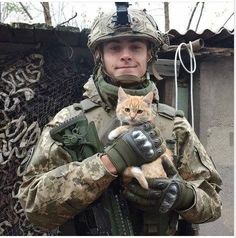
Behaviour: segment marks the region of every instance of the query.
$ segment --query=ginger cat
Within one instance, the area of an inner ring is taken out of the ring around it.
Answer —
[[[118,101],[116,110],[116,114],[122,126],[120,126],[110,132],[108,136],[108,140],[114,140],[123,133],[134,127],[147,122],[151,122],[155,119],[152,110],[152,104],[154,93],[150,92],[145,96],[133,96],[126,94],[122,88],[120,87],[118,91]],[[164,155],[172,161],[172,152],[167,148],[165,152],[161,157],[150,163],[144,164],[140,167],[134,167],[134,166],[126,168],[123,174],[124,183],[128,183],[132,178],[136,178],[140,184],[143,188],[148,189],[148,184],[146,178],[150,178],[167,177],[161,163],[161,159]]]

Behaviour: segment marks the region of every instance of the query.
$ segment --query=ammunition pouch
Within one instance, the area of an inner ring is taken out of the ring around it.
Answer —
[[[168,236],[172,235],[177,236],[198,236],[199,234],[199,224],[193,224],[186,221],[182,219],[179,219],[179,215],[175,212],[171,212],[169,213],[156,215],[158,214],[145,214],[144,212],[144,234],[150,236],[156,236],[154,235],[161,236]]]
[[[63,148],[69,153],[73,161],[81,161],[86,158],[95,154],[103,151],[103,146],[100,141],[97,132],[95,125],[93,121],[89,123],[83,112],[81,114],[70,119],[64,122],[58,126],[50,130],[50,136],[56,141],[61,143]]]
[[[148,213],[144,212],[143,217],[144,215],[144,234],[146,235],[150,235],[155,236],[153,235],[163,236],[170,235],[174,235],[176,234],[178,219],[178,215],[176,212],[172,211],[171,212],[165,213],[158,213],[160,214],[152,213]]]

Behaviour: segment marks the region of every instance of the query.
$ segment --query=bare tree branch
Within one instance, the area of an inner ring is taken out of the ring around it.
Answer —
[[[49,2],[40,2],[43,7],[44,13],[45,23],[50,26],[52,25],[51,14],[50,16]]]
[[[20,2],[19,3],[24,11],[30,19],[31,20],[33,20],[32,16],[30,14],[26,8],[23,4],[24,3]]]
[[[234,14],[234,12],[233,12],[223,25],[222,28],[223,28],[230,19]]]
[[[66,21],[59,24],[57,26],[63,25],[63,24],[67,23],[76,17],[77,17],[77,13],[76,11],[75,15]]]
[[[199,25],[202,15],[204,7],[205,2],[202,2],[201,12],[200,13],[198,21],[196,27],[195,31],[197,31]]]
[[[165,23],[165,31],[168,31],[170,27],[169,14],[169,2],[164,2],[164,9]]]
[[[196,4],[194,8],[190,17],[189,22],[187,28],[187,30],[189,30],[192,20],[193,17],[197,7],[199,3],[200,2],[196,2]]]

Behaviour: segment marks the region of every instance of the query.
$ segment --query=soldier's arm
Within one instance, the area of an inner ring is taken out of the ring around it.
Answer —
[[[46,229],[53,229],[62,224],[85,208],[99,197],[102,193],[116,177],[110,172],[114,172],[106,159],[100,159],[101,155],[97,153],[81,162],[71,162],[70,156],[58,143],[51,139],[49,132],[52,127],[72,116],[69,110],[63,109],[44,129],[31,159],[28,164],[26,172],[23,178],[23,182],[19,190],[18,196],[26,214],[30,221],[36,225]]]
[[[186,220],[193,223],[200,223],[207,222],[215,220],[221,216],[221,210],[222,206],[221,199],[219,195],[220,187],[222,183],[221,178],[216,169],[211,159],[207,154],[203,146],[200,142],[198,138],[193,130],[185,118],[176,117],[174,125],[174,133],[178,139],[179,152],[180,158],[180,162],[178,168],[179,173],[184,179],[188,181],[193,185],[195,193],[195,198],[193,206],[186,210],[182,211],[178,211],[181,216]]]

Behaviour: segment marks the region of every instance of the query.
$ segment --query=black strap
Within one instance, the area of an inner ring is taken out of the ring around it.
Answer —
[[[113,186],[112,186],[103,193],[101,197],[92,204],[84,211],[75,216],[75,224],[77,235],[97,235],[108,236],[112,235],[119,236],[133,236],[133,229],[130,221],[129,212],[128,206],[126,201],[123,197],[122,193],[118,192],[120,190],[115,187],[116,191],[112,190]]]

